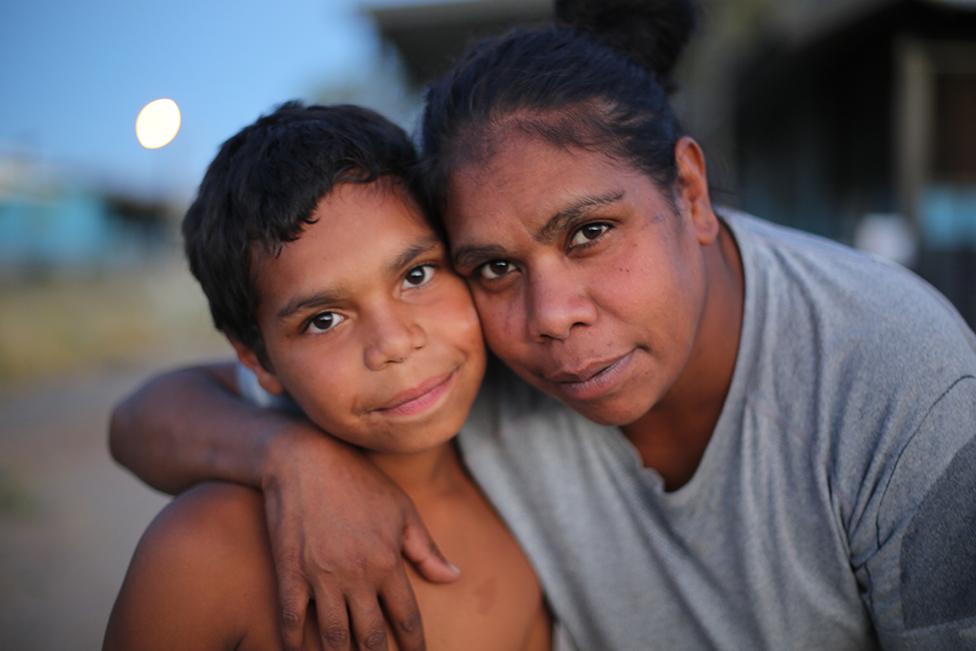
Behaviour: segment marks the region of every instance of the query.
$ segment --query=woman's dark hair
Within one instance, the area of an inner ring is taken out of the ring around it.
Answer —
[[[255,351],[263,363],[267,364],[256,315],[258,300],[253,265],[255,253],[276,256],[284,245],[299,238],[304,227],[314,222],[312,215],[318,202],[341,183],[369,183],[382,178],[401,184],[415,197],[413,182],[417,161],[414,145],[403,130],[373,111],[355,106],[305,106],[298,102],[287,102],[225,141],[208,169],[182,224],[185,251],[192,271],[207,297],[215,327]]]
[[[460,164],[489,158],[501,137],[516,132],[540,137],[558,146],[571,146],[604,153],[644,172],[663,189],[670,189],[675,179],[674,145],[684,133],[670,106],[668,96],[673,87],[671,72],[696,23],[696,10],[691,0],[612,1],[586,0],[556,0],[557,24],[541,28],[519,29],[477,42],[446,75],[429,86],[420,134],[429,206],[438,211],[443,209],[449,176]]]

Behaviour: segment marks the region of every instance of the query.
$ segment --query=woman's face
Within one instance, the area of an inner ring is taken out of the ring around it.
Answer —
[[[663,193],[644,173],[599,153],[558,147],[531,136],[515,135],[502,141],[488,160],[467,162],[450,177],[445,218],[456,269],[468,279],[489,347],[525,380],[596,422],[621,426],[634,422],[665,398],[686,367],[698,333],[707,291],[703,247],[715,240],[717,225],[709,207],[707,216],[686,189],[704,181],[704,163],[694,142],[692,156],[682,150],[685,139],[676,148],[679,175],[675,197]]]

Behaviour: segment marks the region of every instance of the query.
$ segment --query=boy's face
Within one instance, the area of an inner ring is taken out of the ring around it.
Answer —
[[[318,221],[305,227],[299,239],[284,246],[278,257],[255,254],[256,285],[259,297],[258,320],[271,370],[261,368],[252,352],[237,346],[244,362],[256,371],[264,389],[276,394],[286,390],[313,422],[332,434],[364,448],[383,452],[406,453],[424,450],[446,441],[461,428],[479,387],[484,368],[484,351],[479,323],[466,286],[449,268],[444,244],[430,228],[406,191],[384,180],[370,184],[342,184],[319,202],[312,216]]]

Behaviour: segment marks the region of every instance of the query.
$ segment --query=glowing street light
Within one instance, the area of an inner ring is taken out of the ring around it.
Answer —
[[[181,114],[178,105],[172,99],[162,98],[151,101],[141,109],[136,119],[135,126],[136,136],[140,144],[147,149],[157,149],[168,145],[177,135],[181,126]]]

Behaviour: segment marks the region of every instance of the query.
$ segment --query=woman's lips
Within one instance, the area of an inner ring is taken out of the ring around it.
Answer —
[[[560,396],[570,400],[583,401],[598,399],[614,390],[624,378],[625,373],[634,357],[635,349],[614,359],[595,362],[587,365],[581,369],[570,372],[558,372],[547,377],[548,382],[553,386]]]
[[[456,369],[446,374],[432,378],[415,387],[397,394],[385,404],[371,411],[385,415],[404,416],[416,415],[427,410],[437,403],[441,397],[447,393],[456,375]]]

